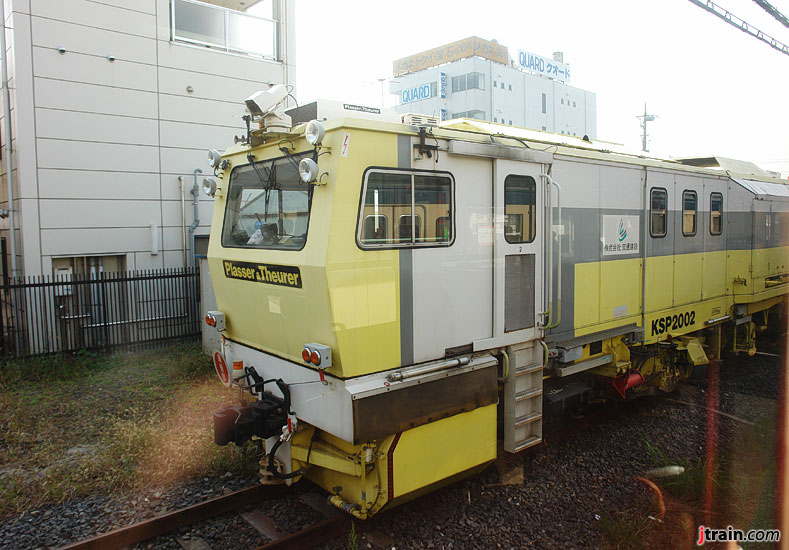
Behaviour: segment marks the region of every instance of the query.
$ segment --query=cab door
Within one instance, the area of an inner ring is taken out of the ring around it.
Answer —
[[[542,336],[540,324],[544,306],[545,278],[544,263],[545,179],[541,176],[545,166],[539,163],[494,159],[493,191],[495,219],[493,286],[493,336],[491,344],[498,346],[534,340]]]

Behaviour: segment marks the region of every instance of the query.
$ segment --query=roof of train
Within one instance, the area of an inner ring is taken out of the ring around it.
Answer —
[[[768,172],[749,162],[713,156],[678,158],[667,158],[629,149],[620,144],[596,139],[588,140],[578,137],[472,119],[461,118],[440,122],[438,126],[428,127],[431,138],[448,139],[457,139],[462,136],[464,140],[490,143],[492,138],[498,138],[498,144],[503,139],[508,139],[507,145],[532,149],[550,154],[616,162],[713,175],[720,177],[729,177],[756,195],[789,196],[789,182],[780,178],[777,174]],[[345,127],[400,133],[418,133],[418,127],[405,124],[398,124],[380,120],[345,117],[327,120],[323,122],[327,130]],[[248,148],[241,144],[228,148],[225,154],[232,154]],[[299,124],[293,128],[291,135],[304,133],[305,124]]]

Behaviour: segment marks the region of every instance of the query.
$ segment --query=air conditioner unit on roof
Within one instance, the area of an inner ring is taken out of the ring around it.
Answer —
[[[438,117],[419,114],[409,113],[401,115],[401,120],[403,124],[415,126],[438,126],[439,122]]]

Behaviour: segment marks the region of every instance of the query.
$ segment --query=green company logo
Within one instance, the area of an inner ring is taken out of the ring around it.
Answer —
[[[627,229],[625,229],[625,220],[620,219],[619,222],[619,241],[620,243],[626,239],[627,237]]]
[[[620,218],[619,231],[618,229],[619,237],[619,242],[625,241],[623,240],[627,238],[627,231],[625,227],[624,226],[624,220]]]

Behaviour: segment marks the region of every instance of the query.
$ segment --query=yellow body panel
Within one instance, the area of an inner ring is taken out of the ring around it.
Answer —
[[[673,266],[674,272],[673,280],[674,292],[674,306],[689,304],[700,301],[702,296],[703,268],[703,253],[673,255],[674,262]]]
[[[654,311],[673,307],[674,271],[674,256],[647,257],[645,288],[646,286],[645,307],[646,311]]]
[[[225,211],[225,196],[232,166],[249,164],[245,155],[229,156],[231,167],[225,171],[218,185],[212,225],[215,231],[209,245],[208,261],[219,311],[227,312],[225,336],[236,341],[293,361],[300,362],[303,345],[309,342],[321,342],[334,348],[336,344],[331,322],[324,268],[327,231],[332,213],[331,202],[331,189],[324,186],[315,189],[313,202],[326,207],[313,209],[309,220],[310,234],[302,251],[241,248],[223,248],[220,243]],[[299,267],[303,288],[294,288],[232,278],[226,275],[223,260]],[[273,146],[255,149],[255,159],[259,161],[282,156],[278,148]],[[303,139],[295,140],[296,151],[305,150],[309,147]],[[309,324],[303,321],[308,311],[311,316]]]
[[[341,128],[327,132],[319,162],[319,168],[327,185],[315,185],[307,241],[302,251],[221,247],[221,229],[224,221],[226,181],[220,181],[212,223],[217,230],[209,245],[209,263],[219,311],[227,312],[227,338],[299,363],[304,343],[317,342],[332,347],[332,367],[326,371],[334,376],[347,378],[400,366],[399,279],[399,264],[397,250],[362,251],[356,246],[355,237],[360,188],[364,170],[371,165],[397,167],[397,135],[393,134]],[[230,278],[224,274],[223,260],[299,267],[303,288],[292,288]],[[279,157],[283,154],[275,144],[254,149],[255,161]],[[232,165],[223,175],[228,179],[232,166],[248,164],[245,153],[227,157]],[[304,139],[292,140],[296,151],[310,150]],[[341,155],[341,146],[347,132],[350,139],[347,158]]]
[[[641,259],[628,259],[601,263],[600,302],[600,322],[607,322],[622,318],[635,316],[640,313],[641,305]]]
[[[641,258],[612,261],[575,264],[575,276],[576,286],[574,312],[576,330],[587,326],[612,323],[616,326],[633,322],[631,318],[636,317],[640,314],[641,294]],[[625,323],[622,319],[630,319]]]
[[[702,257],[702,298],[704,300],[725,295],[727,291],[726,271],[727,251],[705,252]]]
[[[496,408],[494,404],[404,431],[398,436],[392,434],[376,442],[374,460],[369,464],[363,484],[361,476],[313,465],[307,469],[305,476],[332,493],[339,486],[339,496],[346,502],[360,506],[363,500],[370,505],[369,513],[373,514],[389,502],[405,500],[428,487],[483,466],[495,460],[497,451]],[[360,457],[363,445],[353,445],[321,431],[318,437],[324,444],[312,444],[332,449],[338,458],[345,457],[346,464],[341,466],[345,471],[360,470]],[[306,457],[312,436],[312,429],[297,433],[293,440],[294,456]]]
[[[398,497],[484,463],[496,459],[497,441],[496,424],[497,408],[494,404],[415,428],[403,433],[393,455],[394,496]]]
[[[644,329],[646,343],[652,343],[666,338],[696,331],[706,327],[705,322],[730,314],[734,303],[754,303],[773,304],[769,300],[787,293],[787,284],[765,288],[764,278],[785,273],[789,248],[779,247],[774,249],[724,251],[651,257],[647,261]],[[582,336],[635,322],[640,326],[640,259],[575,264],[575,336]],[[612,319],[613,307],[627,306],[626,316],[618,319]]]
[[[343,377],[351,377],[401,366],[400,345],[399,259],[398,250],[361,251],[355,242],[361,185],[365,169],[372,165],[397,167],[397,135],[361,130],[350,130],[349,154],[347,158],[341,157],[338,146],[332,154],[331,172],[342,174],[342,179],[335,184],[334,213],[329,230],[332,236],[328,243],[326,272],[339,354],[342,359]]]

